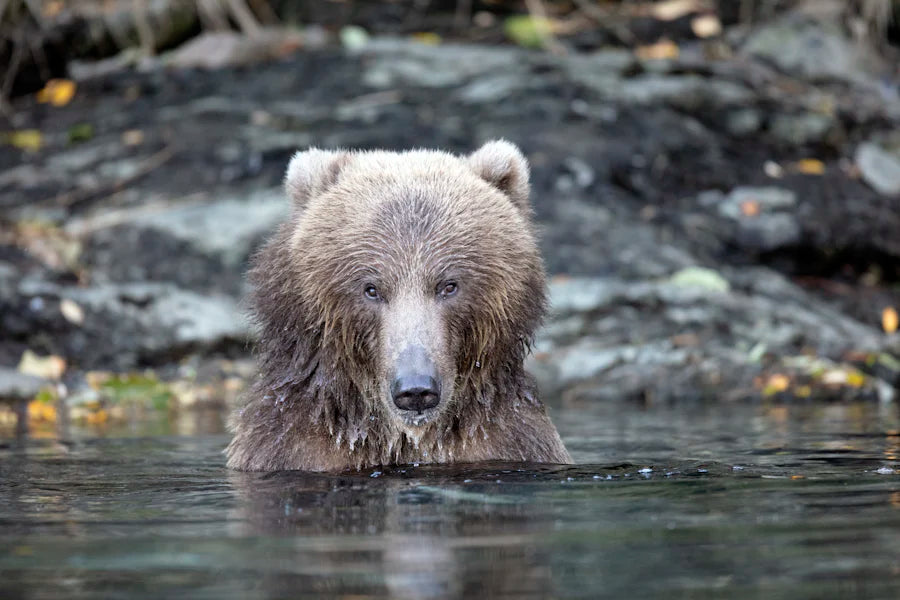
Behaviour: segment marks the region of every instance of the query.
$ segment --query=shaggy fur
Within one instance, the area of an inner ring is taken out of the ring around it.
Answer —
[[[254,290],[249,300],[259,329],[259,377],[229,425],[235,435],[227,450],[229,468],[247,470],[339,470],[400,463],[511,460],[565,463],[572,462],[522,365],[546,304],[545,276],[532,225],[527,162],[514,145],[497,140],[464,158],[436,151],[387,152],[333,152],[311,150],[294,155],[284,185],[293,202],[292,216],[256,256],[249,276]],[[388,383],[403,346],[411,340],[426,347],[444,381],[438,406],[417,420],[401,415],[391,400]],[[458,292],[447,298],[436,292],[450,280],[458,284]],[[372,301],[362,291],[376,285],[380,296]]]

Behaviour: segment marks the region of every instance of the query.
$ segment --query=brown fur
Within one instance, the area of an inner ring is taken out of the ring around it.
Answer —
[[[516,147],[503,141],[490,143],[466,158],[433,151],[389,152],[330,152],[314,150],[296,154],[288,170],[285,187],[295,206],[291,217],[257,255],[249,275],[254,290],[249,300],[259,329],[259,378],[230,423],[235,436],[227,449],[228,467],[245,470],[339,470],[395,463],[512,460],[565,463],[572,462],[523,368],[523,361],[546,306],[545,274],[535,240],[528,197],[528,166]],[[445,383],[440,402],[424,423],[413,423],[400,417],[385,386],[403,343],[413,338],[427,347]],[[449,277],[460,284],[453,299],[433,294]],[[376,281],[384,297],[375,302],[362,297],[367,283]]]

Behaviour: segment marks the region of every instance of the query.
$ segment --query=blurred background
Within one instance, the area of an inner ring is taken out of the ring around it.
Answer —
[[[467,153],[491,138],[504,137],[520,145],[533,166],[533,194],[554,305],[530,363],[548,403],[562,421],[593,402],[624,402],[636,407],[747,402],[770,407],[776,423],[783,405],[860,403],[894,408],[900,377],[900,67],[900,2],[889,0],[354,1],[242,0],[0,0],[0,437],[27,430],[33,435],[222,431],[224,415],[252,375],[251,334],[242,315],[243,271],[252,252],[288,211],[279,183],[292,152],[306,146],[399,149],[429,147]]]

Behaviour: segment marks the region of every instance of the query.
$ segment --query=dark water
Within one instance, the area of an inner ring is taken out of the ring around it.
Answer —
[[[708,406],[640,408],[632,405],[570,406],[556,410],[556,420],[579,466],[484,465],[460,467],[406,467],[342,475],[242,474],[225,471],[220,453],[228,438],[221,434],[87,437],[76,433],[70,441],[35,440],[23,448],[9,440],[0,447],[0,598],[218,598],[323,597],[367,598],[522,597],[553,598],[899,598],[900,594],[900,421],[896,405],[863,404],[818,406]]]

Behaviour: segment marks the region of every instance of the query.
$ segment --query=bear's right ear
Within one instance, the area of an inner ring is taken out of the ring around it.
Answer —
[[[515,206],[526,215],[530,214],[531,208],[529,201],[530,186],[529,179],[529,169],[527,161],[518,147],[508,141],[500,139],[488,142],[467,158],[469,166],[484,180],[507,195]]]
[[[311,197],[324,191],[337,182],[341,170],[349,160],[349,153],[342,151],[328,151],[312,148],[308,150],[297,152],[292,158],[287,169],[284,182],[286,192],[297,208],[304,208]]]

